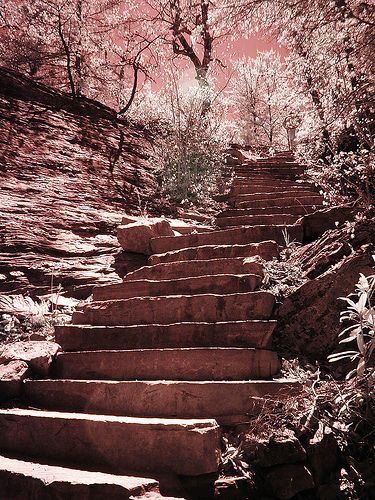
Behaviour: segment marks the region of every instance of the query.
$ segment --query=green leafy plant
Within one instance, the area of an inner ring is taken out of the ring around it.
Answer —
[[[347,303],[347,308],[341,313],[340,322],[349,321],[353,323],[340,333],[340,344],[356,342],[356,347],[351,350],[333,354],[328,357],[331,362],[343,360],[357,361],[357,367],[350,371],[347,376],[348,379],[354,376],[361,378],[367,378],[371,384],[375,383],[375,372],[370,362],[375,348],[375,306],[373,301],[375,290],[375,275],[367,277],[361,274],[359,281],[356,286],[355,292],[346,297],[340,299]]]

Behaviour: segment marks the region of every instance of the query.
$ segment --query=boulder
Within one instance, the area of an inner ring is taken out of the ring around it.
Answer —
[[[0,348],[0,363],[7,363],[13,361],[22,361],[27,363],[27,364],[34,373],[41,376],[47,376],[49,372],[52,363],[56,355],[61,349],[59,345],[50,341],[22,341],[6,345]]]
[[[338,335],[344,327],[340,322],[340,312],[344,310],[345,304],[338,298],[346,296],[353,292],[358,281],[360,273],[367,275],[374,274],[373,261],[370,248],[362,248],[352,255],[345,257],[337,264],[318,277],[305,283],[285,298],[282,304],[276,312],[277,324],[273,339],[279,350],[285,350],[295,356],[303,355],[311,361],[319,360],[324,362],[328,356],[338,345]]]
[[[168,221],[162,220],[154,222],[153,222],[146,219],[124,225],[120,225],[117,230],[117,237],[120,244],[125,251],[143,254],[146,255],[151,255],[152,252],[150,244],[152,238],[163,236],[173,236],[174,232]]]
[[[321,485],[329,482],[330,475],[336,471],[339,466],[339,455],[340,451],[337,442],[331,429],[320,422],[320,424],[314,436],[310,441],[307,451],[309,468],[312,471],[314,479],[316,485]]]
[[[291,464],[305,461],[306,457],[306,452],[299,441],[292,432],[286,432],[279,436],[271,436],[270,438],[264,439],[255,438],[251,436],[247,436],[243,446],[246,460],[262,467],[269,467],[282,464]]]
[[[335,227],[342,225],[344,222],[353,220],[355,216],[361,209],[357,207],[348,207],[338,206],[334,207],[326,208],[304,216],[300,218],[297,222],[303,224],[304,236],[304,241],[311,241],[321,236],[326,231],[330,229],[335,229]]]
[[[253,495],[255,495],[255,486],[254,482],[250,479],[246,477],[240,476],[233,476],[231,477],[223,477],[215,481],[215,499],[226,500],[242,500],[245,498],[253,498]]]
[[[265,486],[270,493],[272,494],[274,498],[285,500],[290,499],[299,493],[302,492],[313,489],[314,485],[313,477],[307,468],[301,464],[297,464],[293,465],[282,465],[274,467],[267,472],[265,478]]]
[[[20,396],[22,386],[22,382],[29,374],[29,368],[26,362],[17,360],[5,363],[0,365],[0,402],[10,399],[16,398]]]

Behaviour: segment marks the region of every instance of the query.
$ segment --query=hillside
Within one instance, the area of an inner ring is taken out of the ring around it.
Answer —
[[[0,69],[0,293],[44,293],[50,289],[51,280],[79,298],[87,296],[93,283],[112,281],[116,276],[111,265],[119,247],[113,232],[124,212],[133,213],[146,205],[152,210],[153,206],[152,197],[155,187],[152,168],[147,160],[151,145],[149,139],[138,127],[117,120],[114,111],[94,101],[84,99],[77,103],[69,97],[4,68]]]

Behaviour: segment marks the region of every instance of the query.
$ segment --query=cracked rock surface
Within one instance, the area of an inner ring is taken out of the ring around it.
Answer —
[[[116,121],[113,111],[93,101],[84,100],[79,105],[67,97],[8,70],[0,69],[0,293],[40,295],[49,291],[52,283],[59,284],[73,296],[84,298],[90,294],[93,284],[114,282],[119,279],[113,268],[114,258],[120,249],[116,236],[116,228],[125,213],[135,213],[141,204],[153,208],[152,195],[156,187],[152,168],[147,160],[150,149],[150,140],[135,126]]]

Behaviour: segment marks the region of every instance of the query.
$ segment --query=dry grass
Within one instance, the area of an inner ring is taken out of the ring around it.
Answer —
[[[8,343],[23,340],[52,340],[54,336],[54,325],[64,322],[69,322],[75,305],[77,301],[63,297],[59,292],[34,300],[29,296],[16,295],[0,296],[0,343]]]
[[[245,423],[226,430],[223,446],[225,459],[223,471],[254,478],[254,471],[252,463],[246,463],[246,454],[244,454],[244,443],[256,443],[260,440],[280,437],[292,433],[306,447],[319,427],[328,427],[332,430],[341,451],[342,469],[337,471],[337,480],[340,485],[343,499],[372,498],[367,495],[373,480],[370,468],[375,458],[375,395],[369,390],[366,380],[356,378],[351,381],[337,381],[326,377],[324,380],[318,368],[312,366],[300,367],[298,360],[284,362],[283,371],[284,377],[297,379],[302,384],[298,393],[271,398],[259,399],[260,407],[257,415]]]

